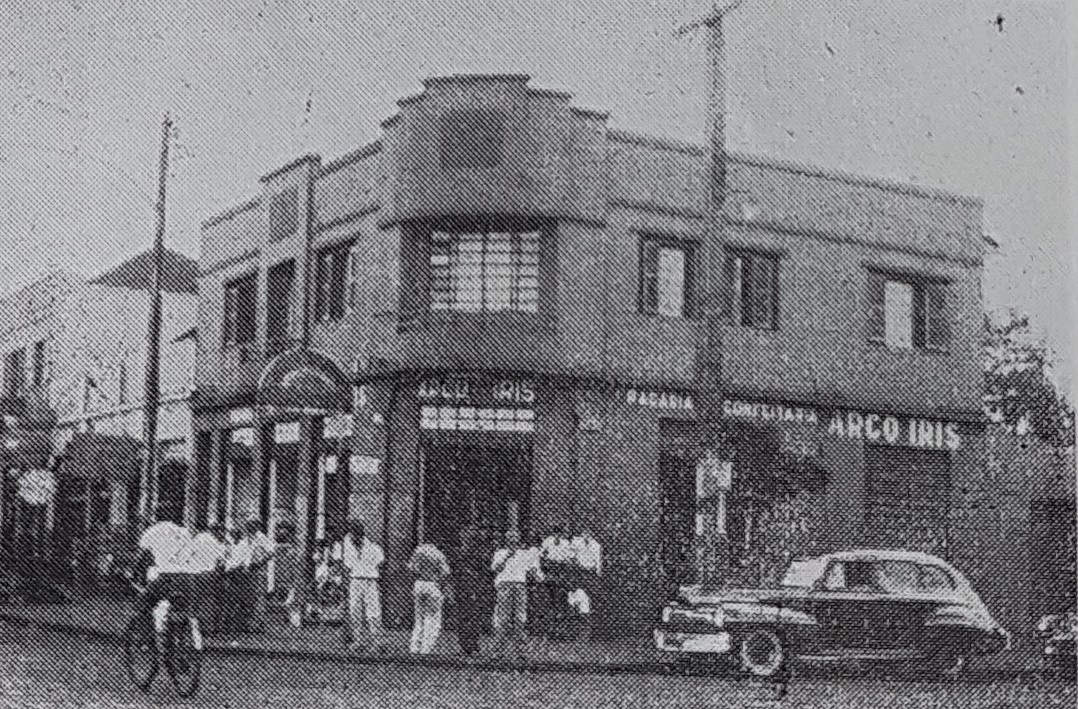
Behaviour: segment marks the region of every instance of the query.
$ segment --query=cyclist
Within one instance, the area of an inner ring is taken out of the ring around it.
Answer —
[[[147,527],[140,537],[138,545],[140,552],[136,566],[137,577],[146,579],[146,585],[136,604],[135,617],[154,623],[158,649],[162,649],[163,635],[163,618],[155,618],[154,610],[161,601],[175,602],[181,599],[186,603],[188,608],[197,608],[197,598],[199,585],[196,581],[200,571],[193,537],[188,529],[170,522],[158,522]]]

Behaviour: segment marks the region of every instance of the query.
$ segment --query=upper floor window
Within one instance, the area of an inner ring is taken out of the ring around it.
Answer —
[[[256,326],[257,274],[252,273],[228,283],[225,287],[224,330],[224,342],[225,346],[250,343],[255,340]]]
[[[316,274],[315,319],[319,321],[337,320],[355,310],[356,283],[358,264],[351,243],[333,245],[321,250],[317,255]]]
[[[942,281],[916,277],[896,277],[869,270],[869,340],[884,344],[891,349],[924,349],[942,351],[947,349],[949,342],[949,325],[946,315],[946,283]]]
[[[32,386],[37,387],[41,386],[45,379],[46,356],[45,341],[39,341],[34,344],[32,366]]]
[[[6,397],[11,398],[19,397],[24,393],[26,384],[26,351],[24,347],[11,352],[6,356],[4,364],[4,393]]]
[[[734,321],[742,326],[774,331],[778,327],[779,284],[778,280],[779,266],[779,257],[773,254],[747,251],[735,252],[729,254],[727,261],[727,282],[731,290]]]
[[[268,272],[267,289],[267,338],[269,342],[279,343],[288,340],[292,321],[294,316],[294,262],[290,260],[273,266]]]
[[[499,312],[508,311],[536,313],[539,307],[539,271],[541,234],[537,231],[513,232],[433,231],[430,237],[430,310],[476,312]]]
[[[693,248],[689,245],[652,238],[646,238],[641,241],[639,284],[639,311],[644,314],[672,317],[688,317],[691,312],[691,284]]]
[[[439,143],[441,169],[448,170],[474,168],[492,168],[501,164],[505,127],[505,116],[502,112],[487,110],[452,110],[442,116],[440,127],[441,131]]]
[[[291,187],[277,194],[273,195],[270,201],[269,217],[270,235],[271,241],[279,241],[294,235],[298,228],[299,215],[298,192],[297,187]]]

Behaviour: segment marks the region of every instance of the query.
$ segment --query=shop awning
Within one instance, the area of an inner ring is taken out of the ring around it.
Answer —
[[[306,349],[293,349],[277,355],[264,368],[258,384],[257,400],[260,405],[289,409],[335,411],[345,411],[351,408],[351,386],[348,378],[332,359],[317,352]]]
[[[128,436],[118,436],[94,433],[76,433],[61,454],[61,476],[89,480],[105,480],[128,481],[138,477],[142,467],[141,442]]]

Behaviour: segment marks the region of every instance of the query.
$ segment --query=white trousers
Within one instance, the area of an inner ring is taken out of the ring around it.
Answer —
[[[378,581],[374,579],[351,579],[349,587],[349,614],[353,641],[359,641],[366,636],[379,637],[383,634],[381,625],[382,615]]]
[[[429,654],[433,650],[441,631],[443,619],[443,594],[437,583],[430,581],[417,580],[414,585],[413,590],[415,609],[414,623],[410,646],[410,652],[414,654]]]

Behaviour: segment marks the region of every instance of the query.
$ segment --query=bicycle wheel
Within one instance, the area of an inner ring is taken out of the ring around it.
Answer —
[[[185,698],[192,696],[197,692],[200,684],[202,645],[201,635],[196,622],[193,618],[187,617],[178,622],[170,623],[169,637],[165,657],[166,669],[179,696]]]
[[[128,675],[134,685],[143,692],[148,692],[156,676],[158,669],[158,660],[155,639],[152,624],[145,619],[134,618],[128,625],[124,635],[124,642],[125,664]]]

